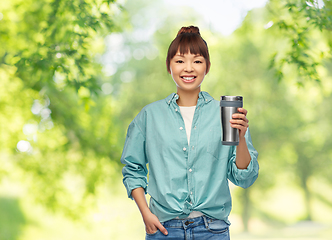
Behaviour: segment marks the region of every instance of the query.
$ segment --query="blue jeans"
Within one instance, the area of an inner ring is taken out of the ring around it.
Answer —
[[[146,234],[146,240],[172,239],[177,240],[229,240],[229,224],[222,220],[212,219],[205,216],[197,217],[197,218],[182,220],[175,219],[164,222],[161,224],[168,230],[168,235],[165,235],[158,230],[156,233],[150,234]]]

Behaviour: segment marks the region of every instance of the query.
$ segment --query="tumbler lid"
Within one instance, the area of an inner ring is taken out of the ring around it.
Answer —
[[[242,108],[243,106],[243,97],[241,96],[221,96],[220,105],[222,107],[238,107]]]
[[[224,101],[242,101],[243,99],[243,97],[241,96],[221,96],[221,99],[219,100]]]

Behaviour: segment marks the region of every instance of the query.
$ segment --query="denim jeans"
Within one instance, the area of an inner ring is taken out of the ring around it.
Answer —
[[[146,234],[146,240],[172,239],[177,240],[229,240],[229,224],[222,220],[212,219],[205,216],[197,217],[197,218],[181,220],[179,219],[175,219],[164,222],[161,224],[168,230],[168,235],[165,235],[158,230],[156,233],[150,234]]]

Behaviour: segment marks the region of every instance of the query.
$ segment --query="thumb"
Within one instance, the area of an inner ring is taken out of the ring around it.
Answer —
[[[168,232],[164,226],[160,223],[159,223],[157,227],[164,235],[168,235]]]

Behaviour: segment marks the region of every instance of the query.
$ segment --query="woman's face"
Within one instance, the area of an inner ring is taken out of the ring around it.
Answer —
[[[178,90],[191,91],[200,90],[200,86],[206,74],[207,74],[206,69],[206,61],[204,57],[200,55],[195,55],[190,53],[190,52],[182,55],[178,51],[175,56],[171,59],[170,64],[170,73],[173,79],[177,86]]]

